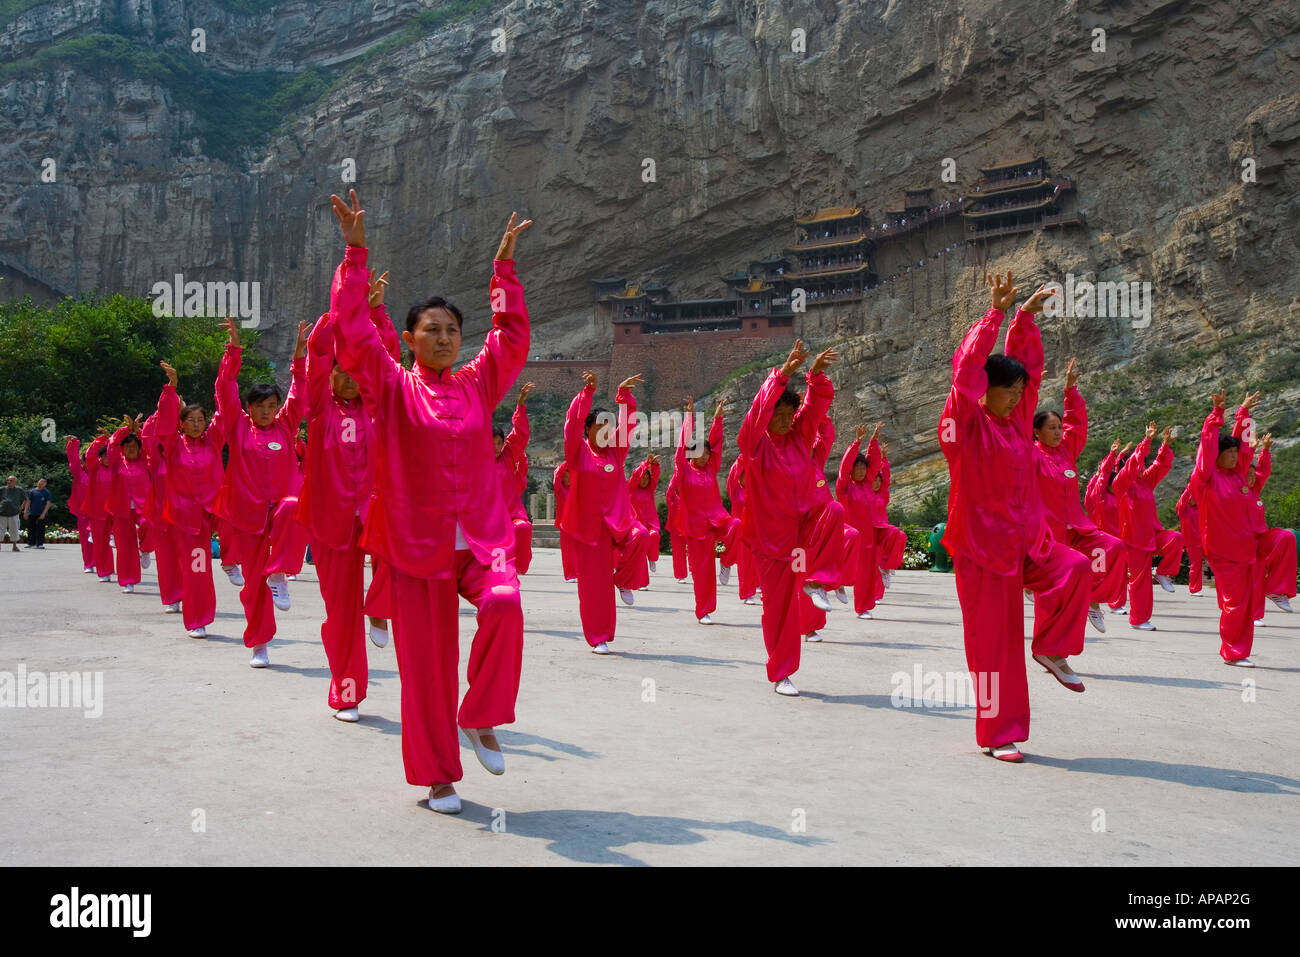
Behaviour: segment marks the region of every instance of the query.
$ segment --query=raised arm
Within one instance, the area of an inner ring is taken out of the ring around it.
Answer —
[[[357,383],[367,410],[374,415],[384,408],[388,398],[396,389],[405,371],[386,348],[370,317],[368,275],[366,266],[368,249],[348,244],[343,262],[338,267],[332,284],[329,314],[334,328],[335,352],[341,365]]]
[[[674,453],[674,465],[675,473],[687,467],[686,445],[689,437],[694,435],[694,411],[686,411],[683,416],[683,421]]]
[[[1142,482],[1153,490],[1165,477],[1171,469],[1173,460],[1173,451],[1166,438],[1162,444],[1151,466],[1142,473]]]
[[[296,433],[308,411],[307,400],[306,359],[308,332],[308,323],[300,322],[298,326],[298,336],[292,360],[290,389],[283,404],[276,415],[276,423],[287,422],[292,430]]]
[[[65,452],[67,459],[68,467],[75,485],[76,479],[85,471],[85,467],[82,462],[79,455],[80,445],[79,439],[74,436],[68,436],[65,448]]]
[[[155,415],[157,436],[164,449],[164,454],[170,456],[178,439],[179,421],[179,400],[175,384],[168,382],[161,390]]]
[[[824,472],[829,455],[834,443],[836,432],[830,416],[826,414],[819,425],[816,438],[812,450],[812,458],[819,471]]]
[[[310,422],[321,416],[327,408],[331,391],[331,380],[334,362],[335,328],[329,313],[323,313],[313,327],[307,339],[306,376],[307,416]]]
[[[661,474],[661,467],[657,459],[650,463],[650,482],[648,487],[652,492],[657,490]]]
[[[860,439],[856,438],[845,451],[840,464],[836,482],[836,499],[843,499],[849,487],[851,481],[854,462],[860,451]]]
[[[525,461],[525,453],[530,437],[529,421],[525,404],[517,404],[512,415],[512,428],[505,440],[504,449],[510,455],[516,469]]]
[[[231,337],[223,357],[215,387],[216,412],[214,418],[214,425],[220,423],[223,437],[228,437],[237,422],[246,414],[242,408],[239,396],[237,379],[242,359],[242,349],[238,340],[238,324],[232,319],[227,319],[225,325]]]
[[[633,392],[626,385],[621,385],[616,394],[616,402],[620,405],[618,429],[615,434],[614,446],[620,464],[625,463],[630,451],[631,425],[634,421],[636,410],[636,401]]]
[[[988,389],[988,379],[985,364],[995,344],[1005,314],[999,308],[990,308],[987,313],[970,328],[955,352],[952,363],[952,383],[939,428],[941,441],[948,441],[965,434],[969,426],[981,413],[980,404]],[[955,428],[956,436],[945,437],[949,430],[949,423]]]
[[[1086,403],[1076,387],[1071,386],[1066,389],[1064,395],[1064,410],[1062,442],[1071,461],[1075,462],[1086,444],[1088,424]]]
[[[1111,485],[1112,491],[1118,496],[1126,494],[1130,486],[1139,479],[1142,474],[1143,463],[1149,451],[1151,436],[1146,434],[1116,475]]]
[[[806,376],[807,387],[801,406],[795,415],[792,427],[792,432],[799,434],[811,451],[834,398],[834,388],[832,382],[824,372],[810,370]],[[825,457],[821,463],[824,468]]]
[[[1255,494],[1260,495],[1271,474],[1271,449],[1265,448],[1261,454],[1258,461],[1255,472],[1255,481],[1252,487]]]
[[[1032,421],[1037,408],[1044,367],[1044,352],[1040,333],[1033,314],[1025,309],[1019,309],[1015,315],[1006,335],[1004,350],[1005,354],[1022,362],[1028,374],[1028,380],[1021,398],[1011,415],[1027,436],[1032,437]]]
[[[566,417],[564,432],[565,459],[570,465],[570,469],[574,468],[579,460],[580,449],[585,440],[584,429],[585,420],[590,411],[594,396],[595,388],[594,375],[572,401]]]
[[[725,441],[725,430],[722,410],[720,406],[712,421],[708,438],[710,450],[709,470],[716,476],[720,469],[721,461],[721,454]]]
[[[762,385],[745,416],[740,431],[738,442],[741,454],[751,457],[756,455],[762,438],[766,433],[776,402],[786,389],[789,378],[780,368],[774,368]]]
[[[1207,484],[1216,467],[1219,450],[1218,446],[1220,431],[1224,423],[1223,407],[1216,401],[1215,406],[1204,421],[1194,467],[1189,485],[1193,490],[1193,495],[1199,495],[1196,490]]]

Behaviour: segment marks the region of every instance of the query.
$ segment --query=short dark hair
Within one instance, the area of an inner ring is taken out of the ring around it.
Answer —
[[[867,456],[861,453],[859,453],[854,460],[853,465],[854,469],[859,463],[869,468],[869,460]]]
[[[426,311],[432,309],[444,309],[456,319],[458,330],[463,329],[463,317],[461,311],[451,302],[440,296],[432,296],[414,303],[410,306],[406,318],[406,331],[414,332],[420,317]]]
[[[1035,415],[1033,422],[1033,429],[1036,430],[1042,428],[1046,422],[1049,416],[1055,415],[1063,421],[1063,416],[1054,410],[1040,410]]]
[[[179,416],[179,421],[182,423],[187,419],[189,415],[196,411],[202,413],[206,420],[206,411],[202,405],[197,403],[192,403],[184,406],[180,409]]]
[[[1220,433],[1218,441],[1218,450],[1220,454],[1226,451],[1230,448],[1240,450],[1242,442],[1240,438],[1229,434]]]
[[[276,383],[255,383],[249,389],[246,396],[246,404],[250,405],[264,401],[273,395],[278,401],[283,402],[282,392]]]
[[[584,433],[597,421],[598,417],[608,414],[606,410],[601,409],[599,410],[591,410],[586,416],[584,424]]]
[[[506,438],[506,433],[503,427],[494,424],[492,432],[494,437],[499,437],[504,441]]]
[[[793,407],[797,410],[802,402],[802,395],[796,391],[787,387],[780,397],[775,402],[774,409],[783,405],[789,405]]]
[[[141,441],[138,435],[134,433],[130,433],[122,439],[121,446],[124,447],[130,442],[142,447]]]
[[[1025,365],[1019,360],[1004,354],[992,354],[986,359],[985,368],[989,387],[1010,387],[1022,381],[1027,385],[1029,377]]]

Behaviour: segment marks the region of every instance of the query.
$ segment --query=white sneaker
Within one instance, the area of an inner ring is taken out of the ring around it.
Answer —
[[[1097,631],[1104,634],[1106,631],[1106,627],[1104,614],[1099,607],[1094,609],[1090,607],[1088,613],[1088,620]]]
[[[1245,658],[1231,661],[1224,660],[1224,664],[1230,666],[1250,668],[1254,668],[1255,666],[1252,660],[1248,657]]]
[[[181,605],[180,602],[175,602],[164,606],[164,613],[180,613],[181,609]]]
[[[1123,605],[1117,608],[1111,608],[1110,610],[1112,614],[1121,615],[1128,615],[1128,610],[1126,605]]]
[[[250,666],[254,668],[266,668],[269,664],[269,657],[266,648],[266,642],[255,647],[255,649],[250,661]]]
[[[577,578],[567,578],[563,580],[567,583],[575,583],[577,582]]]
[[[729,584],[731,573],[731,566],[721,566],[719,574],[719,580],[722,586],[726,586]]]
[[[1161,586],[1163,590],[1169,593],[1173,593],[1175,590],[1174,586],[1169,576],[1157,573],[1154,577],[1157,583]]]
[[[624,588],[619,589],[620,598],[626,605],[631,606],[634,604],[634,594],[631,590]]]
[[[455,793],[441,798],[434,798],[432,795],[435,788],[431,787],[428,803],[430,809],[439,813],[448,814],[457,814],[461,813],[461,804],[459,795]]]
[[[480,729],[461,728],[459,730],[473,748],[478,759],[485,769],[495,775],[504,774],[505,770],[504,756],[501,752],[492,750],[483,745],[481,738],[481,732],[492,732],[492,728]]]
[[[799,692],[787,677],[774,684],[774,691],[778,694],[786,696],[798,696]]]
[[[1188,591],[1189,597],[1207,597],[1207,594],[1203,588],[1202,590],[1198,591]]]
[[[657,563],[654,561],[649,561],[648,566],[649,572],[653,574],[657,571]]]
[[[894,575],[893,571],[882,569],[882,582],[883,588],[887,590],[891,586]]]
[[[357,707],[350,707],[352,708],[341,709],[335,712],[334,718],[345,722],[354,723],[359,721],[359,712]]]
[[[296,581],[298,576],[294,574],[286,575],[287,581]]]
[[[706,625],[710,625],[714,623],[708,614],[706,614],[698,619],[697,619],[699,624]]]
[[[824,588],[820,585],[816,585],[811,583],[804,584],[803,590],[810,598],[814,606],[823,611],[828,612],[832,610],[830,603]]]
[[[1254,621],[1254,627],[1265,627],[1266,623],[1264,618],[1261,618]]]
[[[83,569],[83,574],[94,574],[95,570],[93,566],[88,566]]]
[[[862,613],[857,615],[857,619],[871,620],[873,616],[870,611],[865,611]]]
[[[187,632],[189,637],[199,639],[207,637],[205,626],[200,626]]]
[[[592,648],[592,653],[600,655],[605,655],[612,654],[606,642],[602,642]]]
[[[238,587],[242,587],[245,583],[242,572],[237,564],[233,566],[223,566],[222,570],[225,572],[231,584]]]
[[[742,604],[749,605],[758,605],[759,601],[753,596],[751,596],[742,600]]]
[[[152,563],[152,553],[146,552],[140,554],[140,564],[143,569],[148,569]]]
[[[99,582],[110,582],[112,579],[111,575],[105,575],[103,576],[99,576],[98,579]]]
[[[1290,613],[1294,612],[1288,597],[1281,595],[1270,595],[1266,598],[1274,603],[1277,607],[1285,612]]]
[[[677,578],[675,582],[683,584],[687,583],[687,578],[683,577],[684,578]]]
[[[821,642],[822,639],[819,633],[814,631],[804,636],[805,642]]]
[[[835,592],[835,597],[842,603],[847,604],[849,600],[849,597],[845,588],[840,586]]]
[[[268,577],[267,583],[272,593],[274,606],[279,610],[284,611],[290,610],[291,605],[287,583],[284,575],[282,573]]]
[[[134,584],[126,584],[128,585],[121,586],[121,590],[125,593],[134,593]]]
[[[1132,626],[1135,630],[1150,631],[1154,631],[1158,628],[1149,620]]]
[[[381,648],[385,647],[389,640],[389,633],[387,629],[382,629],[372,624],[369,627],[369,635],[371,643],[376,647]]]

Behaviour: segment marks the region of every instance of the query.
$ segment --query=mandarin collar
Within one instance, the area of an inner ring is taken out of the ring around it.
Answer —
[[[449,384],[454,373],[451,367],[438,372],[417,362],[414,365],[422,381],[428,383]]]

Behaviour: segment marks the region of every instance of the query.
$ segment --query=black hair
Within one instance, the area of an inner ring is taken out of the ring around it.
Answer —
[[[282,403],[283,399],[279,386],[274,383],[255,383],[249,389],[246,395],[246,406],[261,402],[272,396]]]
[[[1035,415],[1033,422],[1033,429],[1038,430],[1044,426],[1049,416],[1055,415],[1059,419],[1063,420],[1063,416],[1054,410],[1040,410]]]
[[[206,420],[206,411],[202,405],[197,403],[184,405],[180,410],[179,415],[179,422],[183,424],[190,414],[196,411],[202,413]]]
[[[585,419],[584,426],[584,433],[597,421],[600,416],[610,414],[605,410],[602,409],[598,410],[593,410],[588,413]]]
[[[1011,387],[1020,382],[1028,383],[1028,373],[1023,363],[1013,357],[1002,354],[992,354],[986,359],[985,368],[989,387]]]
[[[786,388],[775,404],[774,409],[783,405],[789,405],[793,407],[797,410],[802,402],[802,398],[801,394],[790,388]]]
[[[494,438],[500,438],[504,441],[506,438],[506,433],[502,426],[494,425],[492,430]]]
[[[134,443],[138,446],[143,447],[139,436],[134,433],[130,433],[122,439],[121,446],[124,447],[129,443]]]
[[[707,439],[704,439],[697,443],[693,441],[688,441],[686,445],[688,451],[694,451],[698,444],[702,444],[707,455],[711,453],[711,445]]]
[[[1220,454],[1229,449],[1241,449],[1241,438],[1231,435],[1227,435],[1220,433],[1218,441],[1218,450]]]
[[[853,467],[854,469],[860,463],[865,467],[869,467],[869,460],[867,456],[861,453],[859,453],[854,460]]]
[[[463,326],[463,317],[461,311],[451,302],[440,296],[432,296],[411,305],[406,316],[406,331],[413,333],[423,312],[432,309],[443,309],[453,316],[460,331]]]

